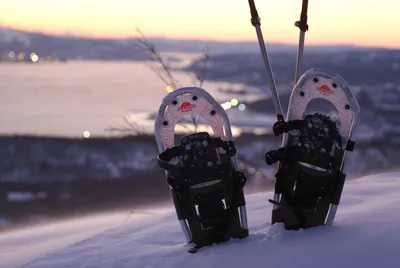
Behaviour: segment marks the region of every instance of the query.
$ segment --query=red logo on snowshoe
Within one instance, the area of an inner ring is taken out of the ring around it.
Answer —
[[[178,106],[178,111],[185,112],[193,111],[191,110],[197,106],[194,104],[189,103],[191,102],[183,102],[179,108]]]
[[[328,95],[326,96],[333,95],[334,95],[334,91],[332,91],[327,85],[324,85],[317,87],[317,91],[318,91],[323,95]]]

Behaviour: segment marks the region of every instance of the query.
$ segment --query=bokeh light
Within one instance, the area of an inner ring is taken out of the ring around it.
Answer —
[[[83,137],[85,138],[89,138],[91,134],[90,131],[86,130],[83,132]]]
[[[258,178],[258,179],[263,177],[263,176],[262,172],[258,171],[256,172],[255,173],[255,177]]]
[[[231,108],[232,106],[230,102],[225,102],[221,104],[222,108],[225,110],[227,110]]]
[[[248,169],[248,173],[251,175],[255,174],[256,172],[256,171],[253,167],[249,167]]]
[[[30,60],[31,58],[32,62],[38,62],[39,58],[39,56],[35,53],[31,53],[30,56]]]
[[[232,106],[237,106],[239,102],[238,101],[237,99],[232,99],[230,102]]]
[[[21,52],[22,53],[18,53],[17,58],[18,61],[22,61],[24,59],[25,55],[25,53]]]
[[[8,54],[9,59],[15,59],[16,54],[14,53],[16,52],[10,51]]]

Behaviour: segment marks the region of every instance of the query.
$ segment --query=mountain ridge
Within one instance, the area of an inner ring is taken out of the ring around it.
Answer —
[[[106,38],[84,37],[75,36],[70,34],[50,34],[39,32],[21,30],[7,27],[0,25],[0,48],[7,49],[26,47],[39,48],[48,47],[48,48],[45,54],[52,54],[49,51],[65,50],[66,48],[75,46],[84,47],[89,44],[81,53],[83,58],[87,57],[92,59],[97,57],[101,59],[97,54],[102,54],[89,52],[91,46],[94,51],[101,47],[110,54],[113,54],[112,58],[117,59],[121,58],[126,59],[142,60],[137,51],[135,57],[127,48],[133,52],[132,45],[136,39],[131,37],[123,38]],[[148,37],[147,40],[156,46],[157,49],[162,52],[175,52],[198,53],[206,47],[213,53],[255,52],[259,52],[258,42],[255,37],[254,41],[222,41],[203,39],[185,39],[165,37]],[[348,44],[336,44],[331,45],[307,45],[307,49],[312,51],[329,52],[342,51],[365,50],[378,47],[367,47]],[[272,52],[296,52],[297,48],[296,44],[277,43],[267,42],[268,50]],[[73,53],[69,53],[71,58],[78,56]],[[54,43],[58,44],[54,48],[49,45]],[[92,57],[86,56],[86,54],[92,54]],[[382,50],[387,48],[378,48]]]

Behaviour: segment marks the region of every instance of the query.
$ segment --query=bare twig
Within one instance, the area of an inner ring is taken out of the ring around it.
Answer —
[[[175,90],[180,83],[175,79],[170,70],[170,68],[154,45],[148,41],[142,31],[138,28],[135,28],[139,36],[136,40],[138,43],[134,44],[136,48],[150,52],[152,59],[159,63],[161,66],[161,68],[156,68],[148,63],[146,64],[159,78],[162,81],[168,86],[172,86]],[[207,72],[209,57],[210,59],[208,47],[205,47],[202,52],[203,52],[203,71],[201,76],[197,75],[193,75],[190,71],[188,74],[192,79],[192,84],[198,84],[199,87],[203,87],[203,86]],[[195,129],[196,133],[198,129],[198,123],[195,116],[192,116],[192,123]]]
[[[179,83],[177,79],[171,74],[170,68],[168,64],[161,55],[155,46],[155,45],[149,42],[142,31],[137,27],[136,30],[139,36],[135,39],[137,43],[133,44],[135,48],[139,51],[145,51],[149,52],[153,60],[157,62],[162,66],[158,69],[154,67],[147,63],[146,65],[168,86],[172,86],[174,89],[178,88]],[[210,59],[209,49],[207,46],[202,49],[203,57],[203,69],[201,75],[196,75],[189,72],[188,73],[192,80],[193,85],[198,83],[198,87],[202,87],[206,78],[209,59]]]
[[[149,64],[150,63],[145,63],[160,79],[161,80],[168,86],[170,85],[173,86],[173,82],[169,82],[162,74],[162,72],[161,72],[154,67]]]
[[[160,70],[156,71],[155,68],[151,68],[161,79],[163,82],[167,84],[167,86],[171,86],[175,89],[178,88],[179,84],[178,80],[174,78],[172,74],[171,73],[170,68],[154,45],[147,40],[142,31],[138,28],[136,30],[139,35],[140,36],[136,39],[137,43],[133,45],[141,49],[144,49],[150,52],[153,59],[154,60],[158,62],[161,66]]]
[[[167,86],[169,86],[175,89],[181,87],[179,82],[172,74],[171,69],[169,65],[161,55],[159,51],[155,46],[155,45],[148,41],[143,32],[137,27],[136,30],[138,37],[134,39],[137,41],[133,44],[135,51],[144,53],[147,52],[153,61],[145,61],[145,65],[156,74],[161,81]],[[199,87],[203,87],[203,86],[207,72],[209,57],[210,59],[208,47],[206,47],[202,50],[203,54],[203,66],[202,75],[195,75],[190,72],[186,73],[191,77],[193,85],[198,84]],[[111,127],[107,128],[106,131],[110,131],[128,133],[131,135],[141,136],[146,135],[144,130],[140,130],[140,126],[137,124],[130,121],[125,117],[124,118],[125,122],[129,125],[125,128]],[[191,116],[191,120],[196,133],[198,129],[198,123],[195,116]],[[183,127],[189,130],[189,127],[183,124],[179,124]],[[154,62],[158,63],[161,67],[154,66],[153,64]]]
[[[197,74],[196,78],[199,80],[200,83],[199,85],[200,89],[202,87],[207,74],[208,63],[210,58],[208,46],[203,49],[203,71],[201,76],[200,78]]]
[[[147,134],[143,126],[129,120],[127,116],[124,116],[124,119],[125,123],[130,127],[125,127],[121,128],[117,127],[109,127],[105,129],[105,131],[116,132],[128,133],[128,135],[137,136],[147,136]]]

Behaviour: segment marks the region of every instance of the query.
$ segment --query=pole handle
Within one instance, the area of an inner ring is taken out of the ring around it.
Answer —
[[[254,0],[248,0],[249,6],[250,7],[251,21],[252,25],[254,26],[258,25],[259,27],[261,24],[261,20],[258,14],[258,12],[256,8]]]
[[[307,23],[308,19],[307,12],[308,14],[308,0],[303,0],[302,3],[302,8],[300,18],[300,20],[295,22],[295,26],[299,28],[302,32],[304,32],[308,31],[308,27],[309,27]],[[248,0],[250,1],[252,0]]]

